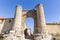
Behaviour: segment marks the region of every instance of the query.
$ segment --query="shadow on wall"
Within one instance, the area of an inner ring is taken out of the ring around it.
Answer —
[[[33,34],[32,34],[30,29],[28,28],[27,27],[24,31],[25,39],[33,39]]]
[[[1,33],[6,34],[8,34],[11,29],[12,31],[13,21],[10,17],[10,19],[8,18],[4,20],[4,23]]]
[[[35,11],[37,10],[30,10],[26,13],[27,15],[27,17],[32,17],[33,18],[35,14]]]

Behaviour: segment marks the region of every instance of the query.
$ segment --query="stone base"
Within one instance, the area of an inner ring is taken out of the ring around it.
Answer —
[[[20,35],[19,33],[19,36],[15,35],[15,31],[11,31],[9,32],[11,33],[6,36],[4,36],[4,40],[25,40],[24,37],[24,35]]]
[[[40,33],[36,33],[34,36],[34,40],[41,40],[42,39],[42,35]]]
[[[53,36],[49,33],[45,32],[47,33],[38,34],[38,33],[34,35],[34,40],[52,40],[53,38]]]

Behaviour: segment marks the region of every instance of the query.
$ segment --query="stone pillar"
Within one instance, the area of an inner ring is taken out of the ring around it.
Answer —
[[[18,34],[18,36],[22,34],[22,29],[21,31],[22,27],[22,7],[20,6],[16,6],[15,16],[14,17],[14,22],[13,29],[15,32],[17,36]]]
[[[41,37],[42,34],[40,33],[44,32],[44,29],[46,25],[45,20],[44,12],[43,5],[42,4],[38,4],[36,7],[36,12],[37,10],[36,17],[36,25],[37,25],[34,30],[34,35],[36,36],[35,39],[36,40],[41,40],[42,36]]]
[[[37,26],[38,28],[37,29],[40,34],[43,30],[44,32],[44,29],[46,25],[44,13],[43,4],[38,4],[36,8],[37,12],[36,16],[37,14]],[[40,30],[41,28],[41,32]]]

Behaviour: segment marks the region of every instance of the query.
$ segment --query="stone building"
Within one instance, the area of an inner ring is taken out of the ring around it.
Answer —
[[[37,6],[36,4],[36,9],[34,10],[22,10],[22,7],[18,5],[19,6],[16,6],[15,14],[14,18],[8,18],[0,17],[0,37],[2,35],[3,36],[1,40],[41,40],[43,32],[45,34],[47,32],[51,34],[58,34],[56,33],[60,34],[60,23],[46,23],[45,18],[43,6],[42,4],[38,4]],[[32,34],[30,30],[26,25],[26,24],[24,20],[28,17],[32,17],[34,20],[34,32]]]

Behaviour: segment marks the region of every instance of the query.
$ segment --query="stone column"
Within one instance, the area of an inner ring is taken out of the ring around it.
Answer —
[[[17,36],[18,34],[18,36],[22,34],[22,29],[21,31],[22,27],[22,7],[20,6],[16,6],[15,16],[14,17],[14,22],[13,29],[15,32]]]
[[[37,25],[34,30],[36,31],[34,33],[36,37],[35,37],[35,40],[41,40],[41,38],[42,36],[41,36],[41,32],[44,32],[44,29],[46,25],[46,23],[45,23],[44,9],[43,9],[43,5],[42,4],[39,4],[36,6],[36,10],[37,12],[36,12],[36,24]],[[41,37],[40,37],[41,36]]]

